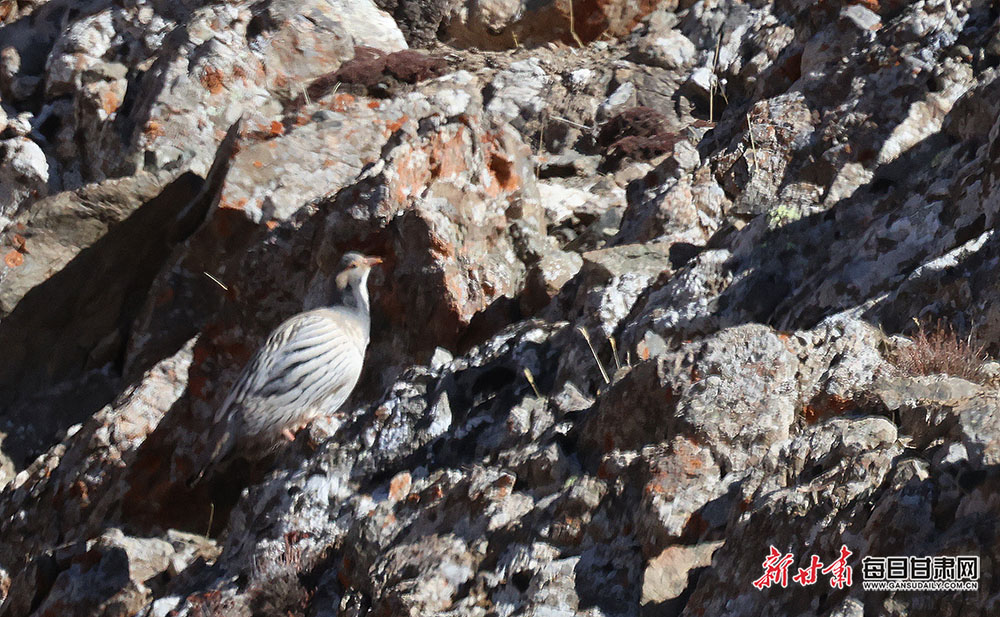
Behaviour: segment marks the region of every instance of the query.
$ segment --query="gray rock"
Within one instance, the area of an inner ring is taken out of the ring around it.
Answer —
[[[996,465],[1000,457],[1000,445],[995,437],[1000,426],[1000,417],[997,410],[997,402],[995,397],[977,397],[977,399],[964,403],[955,410],[958,416],[958,428],[962,444],[968,454],[970,463],[974,469],[986,469]]]
[[[373,586],[380,600],[376,610],[387,610],[400,614],[411,614],[415,612],[444,611],[452,608],[460,587],[473,577],[475,561],[465,543],[453,536],[429,536],[407,544],[402,544],[384,555],[373,571]],[[428,564],[435,564],[429,569]]]
[[[676,598],[688,587],[691,569],[702,568],[711,565],[712,554],[722,545],[723,541],[716,541],[691,546],[679,545],[669,547],[650,561],[643,575],[642,605],[657,605]]]
[[[296,9],[307,15],[313,11],[329,11],[324,17],[332,17],[343,24],[344,28],[351,36],[355,45],[369,46],[389,52],[408,48],[406,41],[395,23],[388,14],[380,10],[371,2],[349,2],[338,0],[327,4],[318,3],[303,10],[301,7]]]
[[[506,71],[498,73],[491,84],[494,95],[485,109],[499,123],[509,122],[523,127],[525,122],[534,118],[546,107],[544,91],[551,81],[536,59],[529,59],[512,63]]]
[[[14,136],[23,137],[27,137],[30,133],[32,129],[32,125],[33,115],[28,112],[23,112],[8,120],[8,127],[10,131]]]
[[[685,69],[695,62],[697,50],[692,42],[681,33],[675,30],[668,30],[663,32],[651,31],[638,40],[635,48],[635,52],[641,62],[662,68],[674,70]]]
[[[43,150],[34,141],[23,136],[18,136],[0,141],[0,229],[5,229],[18,210],[35,198],[45,195],[50,177],[50,166]],[[30,125],[23,118],[19,117],[11,121],[11,128],[16,135],[23,130],[25,134],[30,131]]]
[[[597,112],[597,119],[600,121],[606,120],[616,113],[627,107],[634,106],[634,98],[636,91],[635,86],[630,82],[624,82],[615,89],[599,106]]]
[[[711,69],[706,67],[699,67],[690,73],[689,79],[685,82],[685,91],[691,94],[707,101],[711,94],[713,86],[717,80]]]

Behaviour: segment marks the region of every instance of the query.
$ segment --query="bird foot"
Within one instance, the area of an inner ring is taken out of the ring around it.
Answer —
[[[295,436],[290,429],[286,428],[282,430],[282,435],[291,442],[291,441],[295,441]]]

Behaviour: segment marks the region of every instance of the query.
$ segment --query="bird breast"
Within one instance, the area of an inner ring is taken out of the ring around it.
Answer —
[[[234,391],[231,411],[240,425],[240,431],[246,438],[277,437],[284,429],[303,425],[321,413],[334,413],[347,399],[357,382],[361,372],[368,339],[367,323],[348,311],[333,309],[320,309],[293,316],[275,330],[245,369]]]

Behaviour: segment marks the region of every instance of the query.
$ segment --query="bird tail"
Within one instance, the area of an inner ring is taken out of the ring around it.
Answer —
[[[187,478],[186,482],[187,488],[193,488],[201,482],[210,470],[214,473],[227,467],[234,460],[236,451],[234,435],[231,430],[226,430],[219,438],[214,440],[211,452],[205,464],[201,465],[199,471]]]

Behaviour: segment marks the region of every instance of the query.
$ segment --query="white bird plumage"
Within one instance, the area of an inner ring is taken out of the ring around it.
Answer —
[[[370,320],[367,282],[371,267],[382,260],[352,252],[343,257],[340,271],[335,280],[340,299],[334,306],[307,311],[293,316],[275,328],[244,369],[214,417],[209,461],[189,483],[197,482],[208,469],[235,455],[256,458],[268,452],[279,442],[282,434],[288,435],[323,413],[333,413],[347,400],[359,380],[369,339]]]

